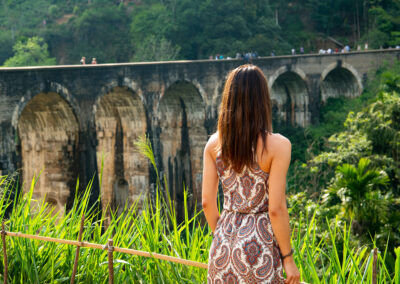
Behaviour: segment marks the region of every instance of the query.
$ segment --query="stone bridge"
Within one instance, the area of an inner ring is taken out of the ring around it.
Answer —
[[[183,183],[190,189],[192,199],[191,206],[199,205],[201,194],[202,152],[208,136],[214,132],[225,77],[230,70],[242,64],[241,60],[200,60],[172,62],[109,64],[78,66],[66,66],[11,68],[0,68],[0,170],[3,175],[20,169],[24,191],[28,190],[32,179],[40,174],[33,194],[36,199],[44,198],[60,210],[72,200],[78,176],[82,185],[86,185],[95,174],[93,199],[101,194],[103,210],[108,205],[115,209],[145,197],[154,186],[155,174],[147,160],[136,149],[134,143],[138,136],[146,133],[152,142],[159,170],[167,176],[169,192],[178,203],[183,199]],[[275,117],[280,117],[289,124],[305,126],[318,122],[320,106],[330,97],[354,97],[360,94],[367,79],[382,65],[400,59],[400,50],[385,50],[342,54],[271,57],[253,60],[265,73],[269,82]],[[103,173],[101,179],[96,175],[101,169]]]

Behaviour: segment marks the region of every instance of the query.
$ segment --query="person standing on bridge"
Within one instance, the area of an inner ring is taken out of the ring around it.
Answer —
[[[209,254],[207,283],[299,283],[300,274],[293,258],[293,251],[290,241],[289,215],[287,210],[285,192],[286,176],[291,157],[291,142],[282,135],[272,132],[271,104],[266,77],[259,68],[250,64],[239,66],[229,73],[225,86],[219,112],[218,129],[210,138],[204,149],[202,195],[202,204],[206,219],[214,235]],[[222,185],[224,194],[224,204],[222,214],[218,210],[217,202],[218,184],[220,180]],[[283,274],[283,268],[288,276],[285,281]]]

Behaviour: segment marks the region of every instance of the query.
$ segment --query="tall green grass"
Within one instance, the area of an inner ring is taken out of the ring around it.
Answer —
[[[108,238],[113,238],[115,246],[137,249],[169,255],[202,262],[207,262],[209,250],[212,240],[208,226],[201,223],[200,212],[187,212],[187,192],[184,196],[185,219],[181,224],[177,223],[175,210],[171,200],[161,191],[160,182],[157,183],[156,196],[146,201],[140,211],[135,203],[118,216],[111,214],[108,226],[104,225],[105,216],[98,211],[98,204],[88,204],[92,183],[88,184],[84,193],[77,193],[72,207],[68,212],[61,216],[45,203],[33,199],[32,194],[35,189],[35,179],[32,183],[29,193],[12,196],[9,192],[14,192],[16,183],[3,176],[0,180],[0,187],[3,191],[0,200],[0,218],[5,221],[7,230],[73,240],[77,240],[81,215],[85,214],[85,224],[82,240],[106,245]],[[295,260],[301,272],[302,280],[309,283],[372,283],[372,247],[354,247],[351,241],[350,228],[346,225],[331,224],[329,231],[323,232],[319,230],[318,224],[322,222],[314,212],[300,219],[298,227],[292,229],[292,243],[295,249]],[[9,262],[9,283],[68,283],[73,269],[75,247],[20,238],[7,237],[7,251]],[[149,258],[127,255],[114,252],[115,283],[206,283],[207,270]],[[108,283],[107,251],[102,251],[81,247],[76,280],[80,283]],[[396,251],[397,257],[395,271],[390,271],[385,265],[386,251],[382,248],[383,253],[378,254],[378,283],[391,283],[400,284],[400,247]],[[150,143],[145,138],[137,144],[155,166],[154,158]],[[4,264],[0,262],[1,274]]]

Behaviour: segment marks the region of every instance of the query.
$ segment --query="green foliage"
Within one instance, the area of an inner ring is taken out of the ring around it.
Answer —
[[[390,38],[387,34],[383,32],[376,29],[372,30],[371,30],[368,35],[365,35],[361,40],[361,42],[370,42],[370,47],[373,49],[378,49],[382,47],[388,47],[387,43],[389,42]]]
[[[0,31],[0,65],[2,65],[4,61],[11,57],[12,57],[13,53],[12,49],[13,45],[13,42],[12,37],[10,32],[6,32]]]
[[[368,34],[364,36],[364,39],[368,39],[371,44],[371,47],[375,48],[384,47],[395,46],[400,44],[399,36],[397,32],[400,27],[400,3],[394,0],[390,1],[390,0],[383,3],[372,3],[368,12],[369,14],[372,27]]]
[[[355,123],[359,117],[352,112],[350,112],[344,126],[347,126],[350,131],[345,131],[333,134],[328,140],[330,149],[333,149],[333,151],[327,152],[322,153],[313,159],[313,163],[319,165],[326,164],[331,167],[335,167],[343,163],[356,163],[361,156],[371,156],[372,152],[372,147],[371,142],[368,138],[366,133],[360,131],[356,128]]]
[[[400,247],[399,247],[395,249],[396,259],[395,266],[395,270],[394,283],[396,284],[400,284]]]
[[[387,223],[390,213],[389,208],[394,201],[391,191],[383,195],[381,189],[386,189],[389,184],[389,179],[385,171],[374,168],[370,168],[371,161],[366,158],[361,158],[356,166],[346,163],[341,165],[336,168],[336,175],[332,184],[325,192],[322,201],[324,205],[340,198],[340,207],[342,215],[347,218],[356,222],[359,227],[357,234],[360,235],[368,231],[373,235],[378,232],[381,227]]]
[[[329,111],[323,113],[321,125],[309,128],[304,131],[305,135],[309,141],[307,151],[308,157],[306,162],[295,163],[289,177],[289,192],[304,191],[307,197],[311,198],[321,205],[318,210],[318,214],[331,220],[338,218],[343,222],[352,222],[352,232],[361,243],[367,243],[373,238],[375,243],[380,247],[387,246],[390,252],[388,259],[389,265],[394,265],[393,249],[400,245],[400,179],[399,148],[400,122],[400,105],[398,69],[400,65],[396,64],[391,70],[380,69],[376,78],[359,99],[353,100],[340,99],[330,102],[331,106],[327,105]],[[339,119],[348,106],[355,101],[355,111],[349,111],[343,125],[323,121],[329,117]]]
[[[30,1],[6,0],[1,2],[0,14],[2,26],[8,29],[12,29],[16,34],[25,30],[35,28],[39,28],[42,23],[43,19],[47,18],[48,7],[51,1],[45,0],[35,0],[34,3]]]
[[[198,4],[194,7],[188,3],[177,8],[180,16],[178,19],[178,29],[176,35],[184,35],[177,41],[182,47],[182,56],[192,58],[207,57],[218,53],[233,56],[238,52],[246,52],[257,48],[257,52],[261,55],[268,55],[274,48],[279,55],[290,48],[283,38],[283,34],[280,28],[273,20],[273,14],[269,6],[262,1],[217,1],[213,0]],[[184,38],[194,37],[194,49]]]
[[[379,31],[388,33],[388,32],[392,31],[394,23],[393,24],[392,18],[389,13],[382,8],[383,7],[374,7],[369,10],[370,15],[374,16],[375,18],[375,26]]]
[[[68,45],[71,49],[68,56],[68,60],[77,63],[82,56],[89,58],[95,57],[99,63],[110,62],[128,62],[130,58],[130,52],[129,27],[128,29],[129,18],[124,8],[121,9],[117,6],[105,6],[99,3],[87,9],[78,17],[72,19],[70,25],[53,39],[54,41],[61,36],[61,39],[65,38],[64,32],[69,36],[65,39],[70,42]]]
[[[133,57],[132,56],[132,61],[166,61],[173,60],[177,59],[180,48],[177,46],[173,46],[169,41],[164,38],[158,39],[154,36],[150,36],[142,42],[137,45],[135,53]]]
[[[133,14],[131,25],[131,30],[130,28],[132,42],[135,47],[137,43],[143,42],[147,38],[151,36],[158,38],[164,38],[168,37],[174,27],[173,26],[173,18],[172,11],[165,6],[159,3],[146,6],[136,8]]]
[[[400,75],[394,72],[386,71],[381,74],[381,85],[382,91],[388,93],[395,92],[399,94],[400,94]]]
[[[340,0],[335,1],[325,0],[311,0],[307,2],[311,10],[311,17],[314,21],[315,27],[317,30],[325,33],[328,35],[350,33],[352,26],[348,21],[343,21],[343,18],[349,19],[356,9],[358,4],[362,9],[362,5],[359,0],[354,1]]]
[[[257,50],[263,55],[269,54],[270,50],[275,49],[279,52],[284,49],[289,50],[288,46],[282,38],[282,33],[280,29],[271,18],[272,14],[267,4],[257,1],[252,1],[244,4],[240,1],[184,1],[164,3],[147,3],[142,7],[138,7],[133,14],[131,33],[134,46],[146,39],[149,35],[153,35],[157,38],[164,38],[180,48],[180,57],[186,59],[204,58],[210,55],[221,54],[233,56],[238,52]]]
[[[273,49],[276,54],[289,54],[291,49],[303,46],[307,52],[317,50],[316,43],[330,35],[346,44],[354,45],[369,42],[371,48],[387,47],[400,44],[400,3],[395,0],[380,1],[312,0],[291,1],[287,0],[262,1],[216,0],[199,1],[185,0],[152,1],[125,1],[99,0],[84,1],[72,0],[67,1],[51,0],[3,0],[0,5],[0,34],[7,31],[10,35],[11,42],[0,48],[0,64],[10,56],[11,47],[19,37],[42,36],[48,44],[51,56],[56,57],[58,63],[77,63],[82,56],[99,58],[99,62],[125,62],[137,54],[142,53],[144,42],[153,36],[159,41],[163,40],[180,50],[176,58],[185,59],[201,59],[217,54],[234,57],[237,52],[257,51],[260,56],[269,55]]]
[[[368,157],[378,166],[389,172],[393,185],[396,185],[400,177],[396,168],[398,168],[398,151],[399,121],[398,114],[400,110],[400,97],[396,94],[382,93],[376,102],[371,104],[366,110],[356,113],[350,112],[344,125],[346,130],[333,135],[328,139],[330,151],[321,154],[314,158],[313,162],[318,165],[326,164],[335,167],[343,163],[350,163],[355,164],[361,157]],[[400,192],[396,186],[392,188],[396,194]]]
[[[14,56],[10,58],[5,61],[4,66],[8,67],[27,66],[54,65],[56,62],[55,58],[50,58],[46,43],[44,42],[42,38],[37,37],[33,37],[26,40],[22,40],[16,43],[13,48]]]

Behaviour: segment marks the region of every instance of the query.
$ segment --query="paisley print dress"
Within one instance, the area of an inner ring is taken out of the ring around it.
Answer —
[[[239,174],[227,168],[220,157],[220,151],[215,159],[219,178],[222,184],[224,196],[224,204],[222,213],[217,223],[209,254],[207,282],[212,284],[233,283],[284,283],[282,263],[281,263],[279,247],[272,230],[268,212],[268,182],[269,174],[263,171],[256,163],[252,169],[246,168]]]

